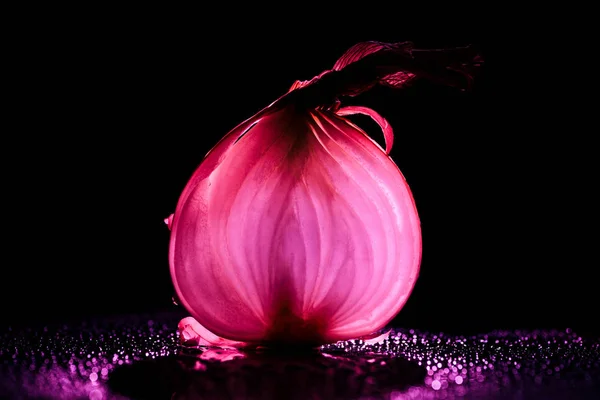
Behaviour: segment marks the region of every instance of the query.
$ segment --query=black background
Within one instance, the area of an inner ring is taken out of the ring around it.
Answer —
[[[392,155],[412,188],[424,230],[421,274],[411,298],[394,322],[398,326],[469,333],[506,328],[567,328],[594,330],[596,307],[594,263],[583,255],[592,241],[586,231],[588,215],[582,211],[591,184],[581,177],[580,144],[561,123],[557,107],[551,106],[560,93],[536,90],[543,67],[514,71],[523,65],[521,54],[500,52],[486,36],[485,25],[473,9],[459,9],[445,16],[393,12],[390,19],[379,23],[380,11],[367,15],[355,10],[351,17],[315,18],[315,9],[282,11],[259,19],[241,11],[236,18],[223,11],[143,9],[80,12],[46,20],[42,9],[36,14],[37,22],[15,28],[11,102],[3,147],[4,243],[1,290],[2,324],[26,324],[128,313],[175,309],[168,263],[169,232],[162,220],[174,211],[181,190],[207,151],[229,130],[283,94],[296,79],[309,79],[331,66],[345,50],[360,40],[413,41],[418,48],[475,45],[486,60],[470,93],[419,81],[402,91],[379,87],[350,101],[376,109],[395,128],[396,140]],[[380,142],[380,131],[368,119],[354,119]]]

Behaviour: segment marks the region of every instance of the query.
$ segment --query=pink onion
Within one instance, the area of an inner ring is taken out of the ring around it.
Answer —
[[[361,43],[348,51],[332,69],[307,82],[296,82],[287,94],[232,130],[206,155],[180,196],[175,213],[166,220],[171,230],[169,258],[173,283],[181,303],[193,317],[182,321],[179,326],[184,339],[196,338],[196,343],[241,346],[250,344],[293,343],[320,344],[367,336],[385,327],[405,304],[417,280],[421,257],[421,235],[419,219],[411,192],[401,172],[388,155],[392,146],[393,132],[386,120],[372,110],[362,107],[339,108],[338,96],[357,94],[378,82],[398,87],[424,71],[415,65],[409,44]],[[383,128],[386,144],[385,151],[362,130],[344,117],[356,113],[368,114]]]

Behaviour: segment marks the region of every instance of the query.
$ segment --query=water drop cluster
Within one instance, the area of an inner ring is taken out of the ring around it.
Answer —
[[[171,316],[160,322],[160,315],[156,320],[148,316],[126,316],[126,317],[85,322],[74,324],[63,324],[38,328],[8,328],[0,333],[0,398],[43,398],[72,399],[87,398],[95,400],[112,398],[116,399],[127,398],[112,393],[105,384],[111,374],[115,369],[139,360],[169,356],[177,349],[178,339]]]
[[[427,372],[422,385],[415,385],[403,391],[394,392],[389,398],[398,399],[511,398],[595,398],[600,392],[600,341],[596,338],[585,339],[570,330],[496,331],[488,334],[461,336],[430,333],[412,330],[394,329],[389,338],[379,343],[368,345],[361,341],[349,341],[323,347],[324,351],[342,352],[351,354],[374,355],[402,358],[413,361]]]

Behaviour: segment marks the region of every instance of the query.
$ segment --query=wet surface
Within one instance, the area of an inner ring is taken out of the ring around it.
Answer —
[[[394,329],[388,339],[376,344],[352,341],[325,346],[316,352],[254,350],[245,352],[223,349],[190,349],[180,347],[176,329],[181,313],[168,313],[149,316],[129,316],[79,323],[32,328],[7,328],[0,331],[0,397],[11,399],[294,399],[475,399],[486,398],[509,399],[600,399],[600,338],[582,337],[571,331],[502,331],[470,336],[460,336],[415,331],[408,329]]]

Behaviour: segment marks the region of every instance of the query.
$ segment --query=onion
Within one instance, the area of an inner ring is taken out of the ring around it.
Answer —
[[[385,119],[366,107],[340,107],[340,96],[354,96],[378,83],[399,87],[419,75],[441,79],[452,85],[466,76],[447,68],[423,68],[409,43],[388,44],[368,42],[355,45],[329,70],[309,81],[295,83],[288,93],[229,132],[205,157],[188,182],[179,199],[175,213],[166,220],[171,230],[169,257],[172,280],[180,301],[193,318],[184,318],[179,327],[183,339],[196,343],[238,347],[286,343],[316,345],[372,335],[386,326],[406,303],[418,277],[421,258],[421,233],[418,213],[409,187],[401,172],[389,156],[393,141],[392,129]],[[385,150],[346,117],[357,113],[369,115],[382,127],[386,143]],[[448,51],[438,51],[447,58]]]

